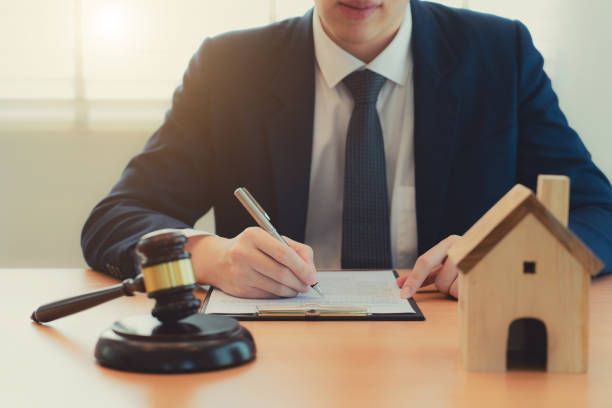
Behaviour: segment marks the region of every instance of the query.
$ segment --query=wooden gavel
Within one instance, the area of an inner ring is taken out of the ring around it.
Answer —
[[[171,373],[215,370],[244,364],[254,359],[256,351],[252,335],[234,319],[225,316],[205,315],[197,313],[201,303],[193,294],[196,283],[189,252],[185,252],[186,236],[177,230],[162,230],[144,236],[137,244],[136,251],[140,258],[141,273],[132,279],[127,279],[114,286],[47,304],[38,308],[30,317],[37,323],[48,322],[89,308],[122,296],[131,296],[138,292],[143,292],[157,301],[150,315],[133,316],[116,321],[113,325],[100,334],[94,353],[97,360],[101,365],[115,369],[142,372]]]
[[[147,293],[149,297],[155,299],[156,303],[151,314],[161,322],[170,324],[198,312],[200,301],[192,294],[196,284],[189,253],[184,248],[187,239],[180,231],[172,230],[162,230],[144,236],[138,243],[136,249],[141,261],[141,273],[134,278],[129,278],[118,284],[102,289],[46,304],[36,309],[31,315],[31,319],[38,323],[44,323],[82,311],[122,296],[133,296],[135,292]]]

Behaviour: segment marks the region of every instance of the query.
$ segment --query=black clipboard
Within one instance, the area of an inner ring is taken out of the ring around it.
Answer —
[[[344,308],[340,307],[336,308],[330,307],[319,309],[308,307],[298,309],[293,307],[289,308],[285,307],[276,309],[277,311],[267,310],[269,311],[262,310],[257,313],[235,314],[221,314],[213,313],[210,315],[221,315],[231,317],[243,321],[361,321],[424,321],[425,317],[413,298],[407,300],[416,313],[380,313],[372,314],[358,308]],[[213,291],[218,289],[211,286],[200,309],[200,313],[205,313],[205,311]],[[394,269],[395,278],[399,276]]]

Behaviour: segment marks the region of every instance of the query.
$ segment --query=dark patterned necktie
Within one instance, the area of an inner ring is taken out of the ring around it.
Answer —
[[[384,145],[381,125],[376,108],[376,103],[380,90],[387,79],[367,69],[349,74],[343,81],[352,95],[355,104],[349,123],[346,143],[343,210],[342,245],[342,268],[391,268],[390,226]]]

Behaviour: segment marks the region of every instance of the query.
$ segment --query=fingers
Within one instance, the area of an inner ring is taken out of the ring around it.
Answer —
[[[458,299],[458,284],[459,280],[457,279],[455,279],[451,285],[448,293],[456,299]]]
[[[436,277],[435,282],[437,289],[441,292],[445,294],[449,294],[450,288],[453,283],[457,278],[458,274],[458,270],[451,260],[447,258],[444,263]]]
[[[314,265],[314,256],[313,251],[311,247],[293,240],[285,236],[283,237],[287,242],[292,249],[296,251],[301,258],[307,263]]]
[[[437,278],[438,274],[442,268],[442,265],[437,266],[439,267],[434,268],[426,278],[421,285],[421,287],[429,285],[435,282],[436,278]]]
[[[304,260],[307,266],[307,269],[305,277],[306,281],[315,283],[317,282],[316,273],[316,268],[314,262],[314,255],[313,251],[311,247],[293,240],[285,236],[284,238],[292,249]]]
[[[423,287],[432,284],[435,280],[439,271],[441,269],[440,267],[435,269],[430,273],[422,284],[421,287]],[[396,280],[397,285],[401,288],[403,286],[411,271],[406,273],[405,273],[398,277]]]
[[[225,292],[231,295],[243,298],[262,298],[293,297],[299,292],[283,284],[265,275],[246,265],[239,266],[235,265],[229,269],[226,277],[218,287]]]
[[[244,283],[251,288],[271,294],[278,297],[294,297],[299,292],[255,270],[253,270],[248,276]],[[265,297],[271,297],[269,296],[264,296]]]
[[[396,280],[397,285],[401,288],[404,284],[404,283],[407,278],[408,274],[402,274],[404,275],[400,275]]]
[[[247,261],[252,268],[259,273],[297,292],[306,292],[309,290],[309,286],[300,281],[288,268],[280,264],[265,254],[259,251],[252,251]]]
[[[414,269],[406,277],[400,293],[403,298],[408,298],[414,295],[414,294],[423,283],[429,275],[438,271],[445,260],[448,251],[454,242],[455,242],[461,237],[454,235],[448,237],[426,252],[417,259]]]
[[[277,240],[268,233],[260,228],[250,228],[244,231],[251,234],[255,245],[259,249],[276,261],[287,268],[302,282],[307,285],[313,285],[316,281],[316,274],[313,265],[308,263],[292,248]],[[305,252],[305,248],[299,248],[300,252]]]
[[[294,250],[286,244],[278,241],[265,231],[256,227],[247,229],[231,240],[225,240],[230,243],[220,249],[226,253],[220,265],[217,285],[226,292],[235,296],[264,298],[269,297],[294,297],[300,292],[308,292],[311,288],[300,278],[312,279],[314,283],[315,274],[312,251],[308,246],[291,241]]]
[[[228,290],[222,289],[227,293],[241,298],[256,299],[263,299],[278,298],[278,295],[273,294],[265,291],[261,289],[245,286],[235,291]]]
[[[308,269],[307,263],[296,252],[283,243],[277,243],[270,234],[258,228],[250,228],[233,238],[229,239],[216,236],[210,236],[190,240],[189,246],[195,271],[198,275],[198,281],[210,284],[229,294],[236,296],[250,298],[290,297],[295,296],[299,292],[305,292],[310,289],[305,283],[301,281],[293,271],[285,265],[278,262],[265,252],[258,248],[258,244],[263,240],[272,240],[272,243],[281,246],[279,253],[291,260],[294,258],[298,261],[286,262],[296,268]],[[299,248],[301,254],[308,259],[313,257],[304,246]],[[308,272],[314,276],[314,272]]]

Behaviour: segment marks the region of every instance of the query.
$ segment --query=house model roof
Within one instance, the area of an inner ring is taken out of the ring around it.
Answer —
[[[536,217],[582,266],[585,272],[594,275],[603,268],[603,263],[570,231],[562,224],[546,208],[528,188],[519,184],[514,187],[477,221],[449,251],[448,256],[463,273],[467,273],[517,225],[526,215],[531,214]]]

